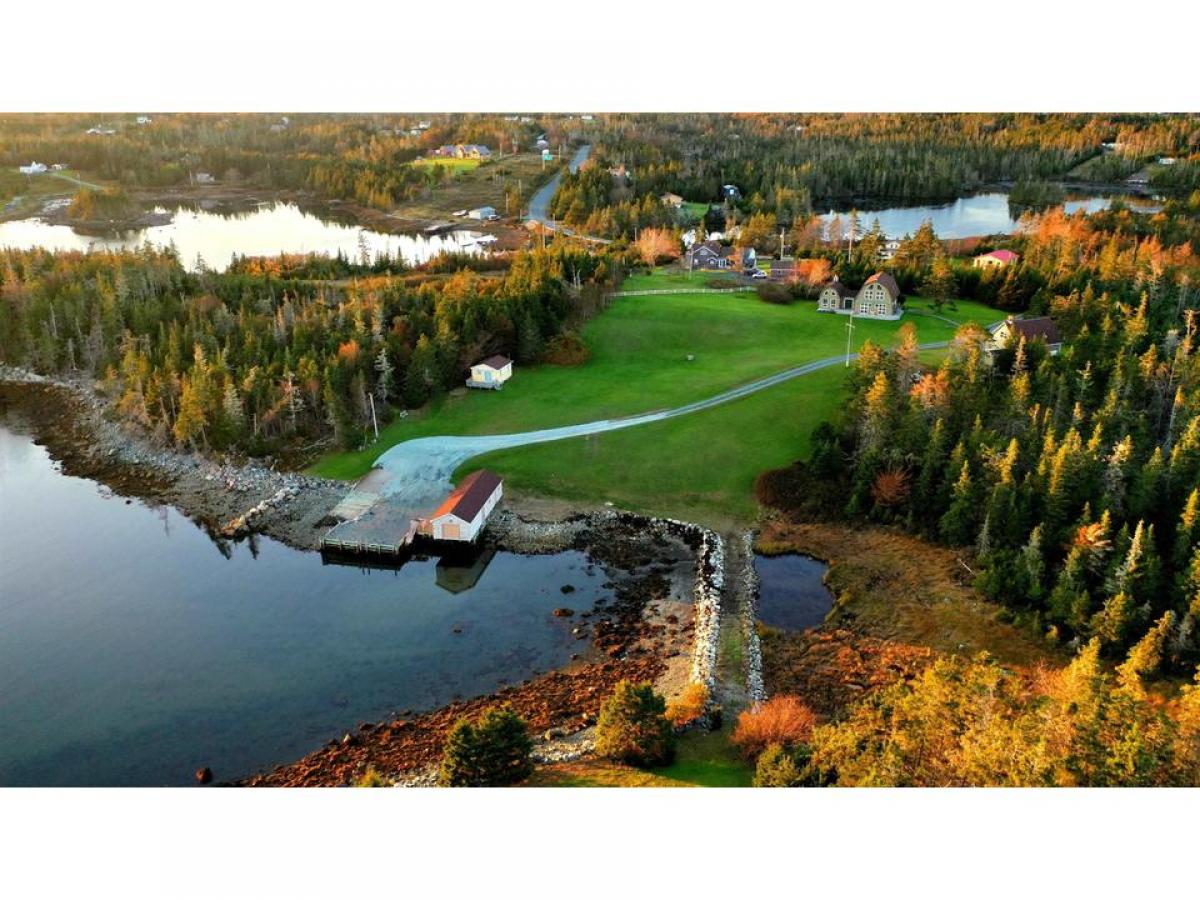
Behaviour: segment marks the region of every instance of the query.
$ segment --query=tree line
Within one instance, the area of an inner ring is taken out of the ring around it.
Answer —
[[[759,495],[769,503],[799,510],[840,509],[845,516],[898,524],[949,545],[972,548],[981,591],[1055,639],[1080,647],[1095,639],[1105,653],[1122,654],[1152,628],[1169,622],[1163,658],[1168,666],[1194,665],[1200,650],[1195,632],[1200,609],[1200,356],[1197,352],[1197,260],[1190,241],[1174,244],[1106,228],[1122,217],[1066,215],[1058,209],[1030,219],[1026,233],[1012,242],[1023,258],[1011,271],[981,276],[1001,280],[1028,277],[1040,285],[1030,299],[1031,308],[1051,315],[1066,342],[1060,355],[1051,355],[1043,342],[1020,339],[991,352],[986,331],[975,325],[961,327],[942,363],[930,371],[919,361],[915,329],[902,325],[894,348],[866,344],[851,379],[851,397],[838,423],[825,423],[813,434],[811,456],[803,464],[760,477]]]
[[[437,278],[362,274],[343,285],[278,274],[277,268],[240,261],[224,273],[186,271],[172,251],[145,247],[135,251],[78,253],[0,250],[0,361],[45,373],[95,376],[125,421],[136,424],[165,444],[216,450],[234,448],[258,455],[301,442],[333,437],[344,446],[358,446],[374,416],[383,424],[394,410],[416,407],[460,383],[469,365],[490,353],[503,352],[522,362],[534,361],[562,330],[598,307],[620,266],[607,257],[565,247],[516,253],[504,272],[484,273],[463,269]]]

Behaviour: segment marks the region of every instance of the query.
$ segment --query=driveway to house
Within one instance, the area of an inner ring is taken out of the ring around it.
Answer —
[[[382,454],[361,484],[405,508],[427,510],[437,505],[451,488],[451,476],[455,469],[468,459],[492,451],[612,431],[665,420],[711,408],[819,370],[847,363],[845,354],[804,364],[731,389],[709,398],[674,408],[619,418],[520,433],[470,436],[437,436],[413,439],[393,446]],[[948,341],[919,344],[921,351],[948,347]],[[859,358],[856,352],[850,356],[851,361]]]
[[[561,180],[562,173],[558,172],[532,196],[526,220],[536,220],[550,227],[548,209],[549,204],[555,193]],[[578,148],[568,166],[570,172],[575,173],[589,156],[592,148],[588,143]]]

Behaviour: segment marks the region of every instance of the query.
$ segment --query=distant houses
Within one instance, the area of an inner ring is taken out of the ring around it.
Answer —
[[[112,128],[99,125],[97,125],[87,129],[86,133],[90,135],[102,135],[106,136],[115,134],[116,130]]]
[[[481,221],[492,221],[499,218],[494,207],[490,206],[483,206],[478,208],[472,209],[466,212],[466,217]]]
[[[140,115],[136,117],[136,124],[143,126],[151,124],[152,120],[151,116],[145,115]]]
[[[683,199],[680,195],[668,192],[660,195],[659,199],[664,205],[672,207],[679,210],[683,204]]]
[[[454,145],[443,145],[432,152],[433,157],[446,158],[471,159],[483,160],[491,158],[492,152],[487,146],[475,144],[458,144]]]
[[[794,258],[787,258],[783,259],[771,259],[769,262],[769,271],[768,276],[772,281],[783,282],[789,282],[793,280],[796,274],[796,266]]]
[[[494,355],[477,363],[471,367],[471,376],[466,383],[466,387],[473,388],[497,390],[501,389],[504,383],[512,377],[513,369],[513,361],[508,357],[501,355]]]
[[[1019,261],[1019,255],[1012,251],[1002,249],[974,256],[973,263],[974,268],[984,269],[1001,268]]]
[[[47,170],[47,165],[34,161],[26,166],[19,166],[19,173],[30,176],[45,173]]]
[[[902,242],[897,239],[887,239],[883,244],[878,253],[878,260],[883,261],[893,259],[900,248]]]
[[[728,247],[712,239],[695,245],[686,252],[684,259],[685,267],[691,270],[729,270],[747,272],[754,270],[757,265],[756,251],[752,247],[742,248]]]
[[[216,179],[212,174],[205,172],[198,172],[194,174],[193,179],[196,184],[205,185],[211,185],[216,183]]]
[[[742,199],[742,195],[739,188],[735,185],[731,184],[726,184],[722,186],[722,196],[725,200],[736,201]]]
[[[1005,347],[1013,340],[1024,338],[1027,343],[1038,341],[1044,343],[1051,354],[1057,354],[1062,346],[1062,337],[1055,322],[1050,317],[1039,317],[1020,319],[1010,316],[993,332],[988,345],[989,350],[995,351]]]
[[[874,319],[899,319],[904,312],[900,303],[901,293],[895,278],[888,272],[875,272],[856,293],[836,279],[827,284],[818,294],[818,311],[836,313]]]

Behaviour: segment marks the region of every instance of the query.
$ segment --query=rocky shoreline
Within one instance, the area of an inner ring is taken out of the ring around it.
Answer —
[[[721,595],[726,586],[724,542],[718,534],[695,524],[606,509],[561,514],[542,521],[507,504],[490,521],[486,539],[499,550],[529,554],[583,550],[601,565],[637,575],[614,581],[614,598],[596,610],[581,614],[573,631],[583,644],[571,667],[540,675],[487,696],[457,702],[421,715],[363,724],[296,762],[233,783],[248,785],[338,785],[355,783],[369,765],[397,784],[429,784],[446,731],[461,717],[475,715],[493,704],[512,705],[539,736],[536,755],[544,761],[568,761],[591,751],[590,731],[603,701],[619,680],[652,681],[663,695],[675,696],[691,681],[714,687],[720,629]],[[0,366],[0,407],[16,409],[67,474],[96,479],[120,494],[172,505],[206,525],[215,538],[234,538],[250,532],[261,533],[300,549],[316,549],[332,509],[347,491],[344,483],[279,471],[254,463],[214,462],[198,455],[158,449],[110,419],[106,402],[86,382],[46,378],[29,372]]]
[[[13,407],[30,420],[37,443],[44,444],[66,473],[103,482],[118,493],[173,505],[220,537],[238,537],[252,530],[303,550],[315,549],[328,522],[328,512],[345,494],[346,484],[292,472],[279,472],[258,463],[215,462],[196,454],[156,448],[108,418],[108,406],[86,382],[47,378],[23,370],[0,366],[0,402]]]
[[[691,681],[714,685],[719,638],[720,598],[725,575],[721,537],[697,525],[609,510],[571,515],[557,521],[528,520],[511,510],[500,510],[489,525],[489,540],[503,550],[526,553],[553,553],[572,548],[587,551],[598,563],[638,571],[642,577],[617,589],[615,602],[589,618],[578,636],[591,638],[591,657],[570,668],[542,675],[483,697],[458,702],[420,716],[363,724],[298,761],[235,783],[244,786],[333,786],[354,784],[370,768],[395,786],[430,786],[436,783],[436,768],[446,733],[461,717],[475,717],[491,706],[510,706],[525,719],[536,738],[534,758],[541,763],[571,761],[592,752],[592,730],[601,705],[620,679],[653,682],[659,692],[672,697]],[[687,584],[671,578],[678,554],[671,545],[684,544],[695,558]]]

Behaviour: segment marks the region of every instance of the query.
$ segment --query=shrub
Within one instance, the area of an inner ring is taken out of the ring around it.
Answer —
[[[517,783],[527,778],[533,771],[531,758],[532,742],[525,722],[509,708],[487,709],[477,720],[461,719],[446,737],[438,782],[443,786],[499,786]]]
[[[774,304],[790,304],[794,298],[790,287],[784,284],[773,282],[766,282],[756,285],[756,293],[761,300]]]
[[[757,787],[798,787],[803,783],[801,772],[792,755],[779,744],[770,744],[758,757],[753,784]]]
[[[697,682],[691,682],[684,689],[679,696],[667,703],[665,717],[674,727],[679,728],[689,725],[703,716],[706,711],[709,698],[708,691],[705,685]]]
[[[561,366],[577,366],[586,363],[590,357],[590,351],[583,339],[576,332],[564,332],[548,342],[542,358],[545,363]]]
[[[391,785],[391,782],[387,779],[372,765],[369,765],[361,777],[355,782],[355,786],[360,787],[386,787]]]
[[[669,763],[674,756],[674,730],[665,715],[665,702],[661,696],[655,693],[649,683],[635,684],[623,679],[602,707],[596,726],[596,750],[599,755],[633,765],[647,767]]]
[[[816,714],[796,697],[782,694],[740,714],[732,738],[733,742],[748,759],[758,756],[771,744],[778,744],[786,748],[793,748],[808,741],[816,722]]]

